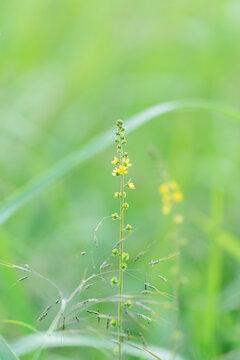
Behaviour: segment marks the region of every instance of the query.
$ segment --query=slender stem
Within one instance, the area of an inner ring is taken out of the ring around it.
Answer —
[[[119,265],[120,269],[119,270],[120,275],[119,282],[119,298],[118,319],[118,332],[119,352],[119,360],[123,359],[122,358],[122,301],[123,281],[123,272],[122,268],[123,260],[123,237],[124,217],[124,207],[123,209],[124,196],[123,192],[124,188],[124,175],[121,175],[121,186],[120,191],[121,195],[120,200],[120,248]]]
[[[173,317],[172,334],[171,343],[172,355],[171,360],[175,360],[176,359],[177,345],[177,339],[176,334],[178,329],[179,315],[179,303],[180,273],[180,254],[179,237],[179,233],[178,226],[176,227],[175,244],[175,248],[177,253],[179,253],[176,260],[176,268],[175,281],[173,293],[174,297],[175,312],[174,310]]]

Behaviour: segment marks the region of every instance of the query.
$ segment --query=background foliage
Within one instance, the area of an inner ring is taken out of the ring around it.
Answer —
[[[0,2],[0,127],[0,172],[0,194],[2,202],[31,180],[36,178],[66,155],[76,150],[100,133],[112,127],[117,118],[127,118],[149,106],[176,99],[195,98],[213,99],[239,108],[239,58],[240,12],[239,3],[233,0],[201,1],[121,1],[40,0],[10,0]],[[168,255],[172,249],[170,224],[161,214],[161,205],[157,190],[160,180],[146,149],[151,143],[157,148],[171,176],[180,182],[185,194],[183,210],[186,220],[181,230],[187,243],[182,250],[182,260],[180,310],[180,352],[188,359],[212,359],[228,353],[223,359],[236,359],[239,355],[239,262],[240,258],[239,229],[239,124],[226,116],[191,110],[167,114],[159,121],[151,122],[128,136],[128,150],[134,166],[131,171],[136,184],[136,191],[130,194],[128,219],[137,229],[129,243],[129,251],[133,256],[155,241],[152,252],[161,256]],[[93,230],[103,216],[115,210],[115,202],[112,195],[117,186],[111,175],[113,147],[105,150],[48,188],[6,222],[0,229],[0,258],[15,263],[27,263],[59,284],[67,295],[79,281],[88,262],[80,256],[82,250],[88,251],[93,238]],[[0,268],[0,319],[14,319],[34,324],[42,310],[57,296],[43,281],[31,279],[11,287],[18,278],[16,272]],[[152,326],[147,341],[170,348],[172,312],[159,308],[159,314],[166,320]],[[117,236],[117,228],[110,222],[106,222],[99,233],[100,256],[104,256]],[[10,341],[30,331],[11,325],[1,324],[1,334]],[[174,263],[162,264],[161,271],[170,281],[163,289],[172,293]],[[48,352],[52,359],[80,355],[77,349]],[[82,359],[98,354],[93,350],[81,350]],[[143,273],[147,272],[146,262],[141,262],[140,267]],[[39,326],[44,329],[48,322]],[[98,293],[105,293],[100,287]]]

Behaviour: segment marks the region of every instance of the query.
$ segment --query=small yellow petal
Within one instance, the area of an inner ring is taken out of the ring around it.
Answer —
[[[127,167],[129,167],[133,165],[130,163],[128,162],[130,162],[130,158],[125,158],[127,159],[123,159],[123,165]]]
[[[119,169],[115,168],[112,173],[113,176],[119,176],[120,174]]]
[[[127,168],[125,166],[119,165],[119,166],[118,170],[121,175],[126,174],[128,173]]]
[[[159,187],[159,191],[161,195],[165,195],[169,193],[169,188],[167,184],[161,184]]]
[[[179,202],[183,201],[183,199],[184,197],[182,192],[181,191],[177,191],[173,193],[173,199],[175,202]]]
[[[112,160],[112,164],[117,165],[119,161],[117,157],[114,157],[113,162]]]

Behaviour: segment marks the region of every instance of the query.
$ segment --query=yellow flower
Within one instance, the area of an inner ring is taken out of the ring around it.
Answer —
[[[128,173],[127,168],[126,166],[119,165],[119,168],[117,169],[119,172],[119,174],[124,175],[122,174],[127,174]]]
[[[135,189],[135,186],[133,182],[129,182],[127,185],[129,189]]]
[[[173,193],[173,199],[175,202],[179,202],[183,201],[183,197],[184,197],[182,192],[181,191],[177,191]]]
[[[130,163],[128,162],[130,162],[130,158],[125,158],[127,159],[123,159],[123,165],[128,168],[129,167],[133,165]]]
[[[174,219],[174,223],[178,225],[183,223],[184,219],[184,217],[180,214],[179,214],[175,216]]]
[[[111,163],[115,165],[117,165],[119,161],[117,157],[114,157],[113,161]]]
[[[170,182],[170,186],[173,191],[175,191],[179,189],[179,186],[177,182],[173,180],[171,181]]]
[[[163,215],[167,215],[171,214],[172,209],[171,206],[172,205],[164,205],[162,209],[162,211]]]
[[[159,191],[161,195],[165,195],[169,193],[169,188],[167,184],[163,184],[159,186]]]
[[[113,176],[119,176],[120,174],[119,169],[117,168],[115,168],[112,173]]]

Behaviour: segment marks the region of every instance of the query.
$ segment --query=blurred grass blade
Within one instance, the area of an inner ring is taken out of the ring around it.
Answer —
[[[2,337],[0,335],[0,360],[19,360],[19,359],[15,354],[13,351]]]
[[[16,352],[19,356],[24,355],[31,353],[40,347],[44,348],[65,347],[88,347],[95,348],[99,350],[103,349],[108,350],[112,352],[116,345],[116,344],[103,338],[99,337],[80,335],[72,334],[68,334],[64,333],[64,337],[62,333],[55,333],[48,336],[45,334],[38,335],[34,334],[24,337],[14,342],[13,347]],[[132,346],[125,344],[123,346],[123,352],[128,355],[137,358],[141,358],[153,360],[153,354],[157,358],[168,360],[172,359],[173,355],[171,351],[158,347],[154,346],[149,346],[148,352],[144,352],[140,350],[138,345]],[[181,356],[176,356],[174,360],[182,360]]]
[[[2,224],[14,214],[25,204],[35,197],[42,191],[76,167],[112,144],[114,137],[114,130],[111,129],[95,138],[77,151],[67,156],[49,169],[41,176],[32,182],[29,183],[10,198],[3,203],[0,207],[0,224]],[[204,100],[180,100],[159,104],[149,108],[146,110],[126,120],[125,125],[128,134],[144,124],[157,117],[176,110],[201,110],[217,112],[234,119],[240,122],[240,112],[237,111],[227,106],[213,102]]]
[[[233,234],[226,230],[221,230],[217,236],[216,237],[216,241],[222,248],[224,250],[235,259],[239,262],[240,262],[240,242],[238,238]],[[212,219],[208,217],[204,214],[198,213],[196,213],[194,217],[194,221],[195,223],[199,228],[200,229],[207,234],[209,234],[215,223]]]
[[[240,262],[240,242],[235,236],[230,233],[226,231],[223,231],[219,236],[217,240],[218,240],[219,245],[239,262]]]
[[[38,330],[36,329],[31,325],[27,323],[21,321],[15,320],[9,320],[5,319],[7,320],[0,320],[0,323],[4,323],[9,324],[20,326],[28,329],[34,332],[38,333]],[[0,359],[1,360],[1,357]]]

